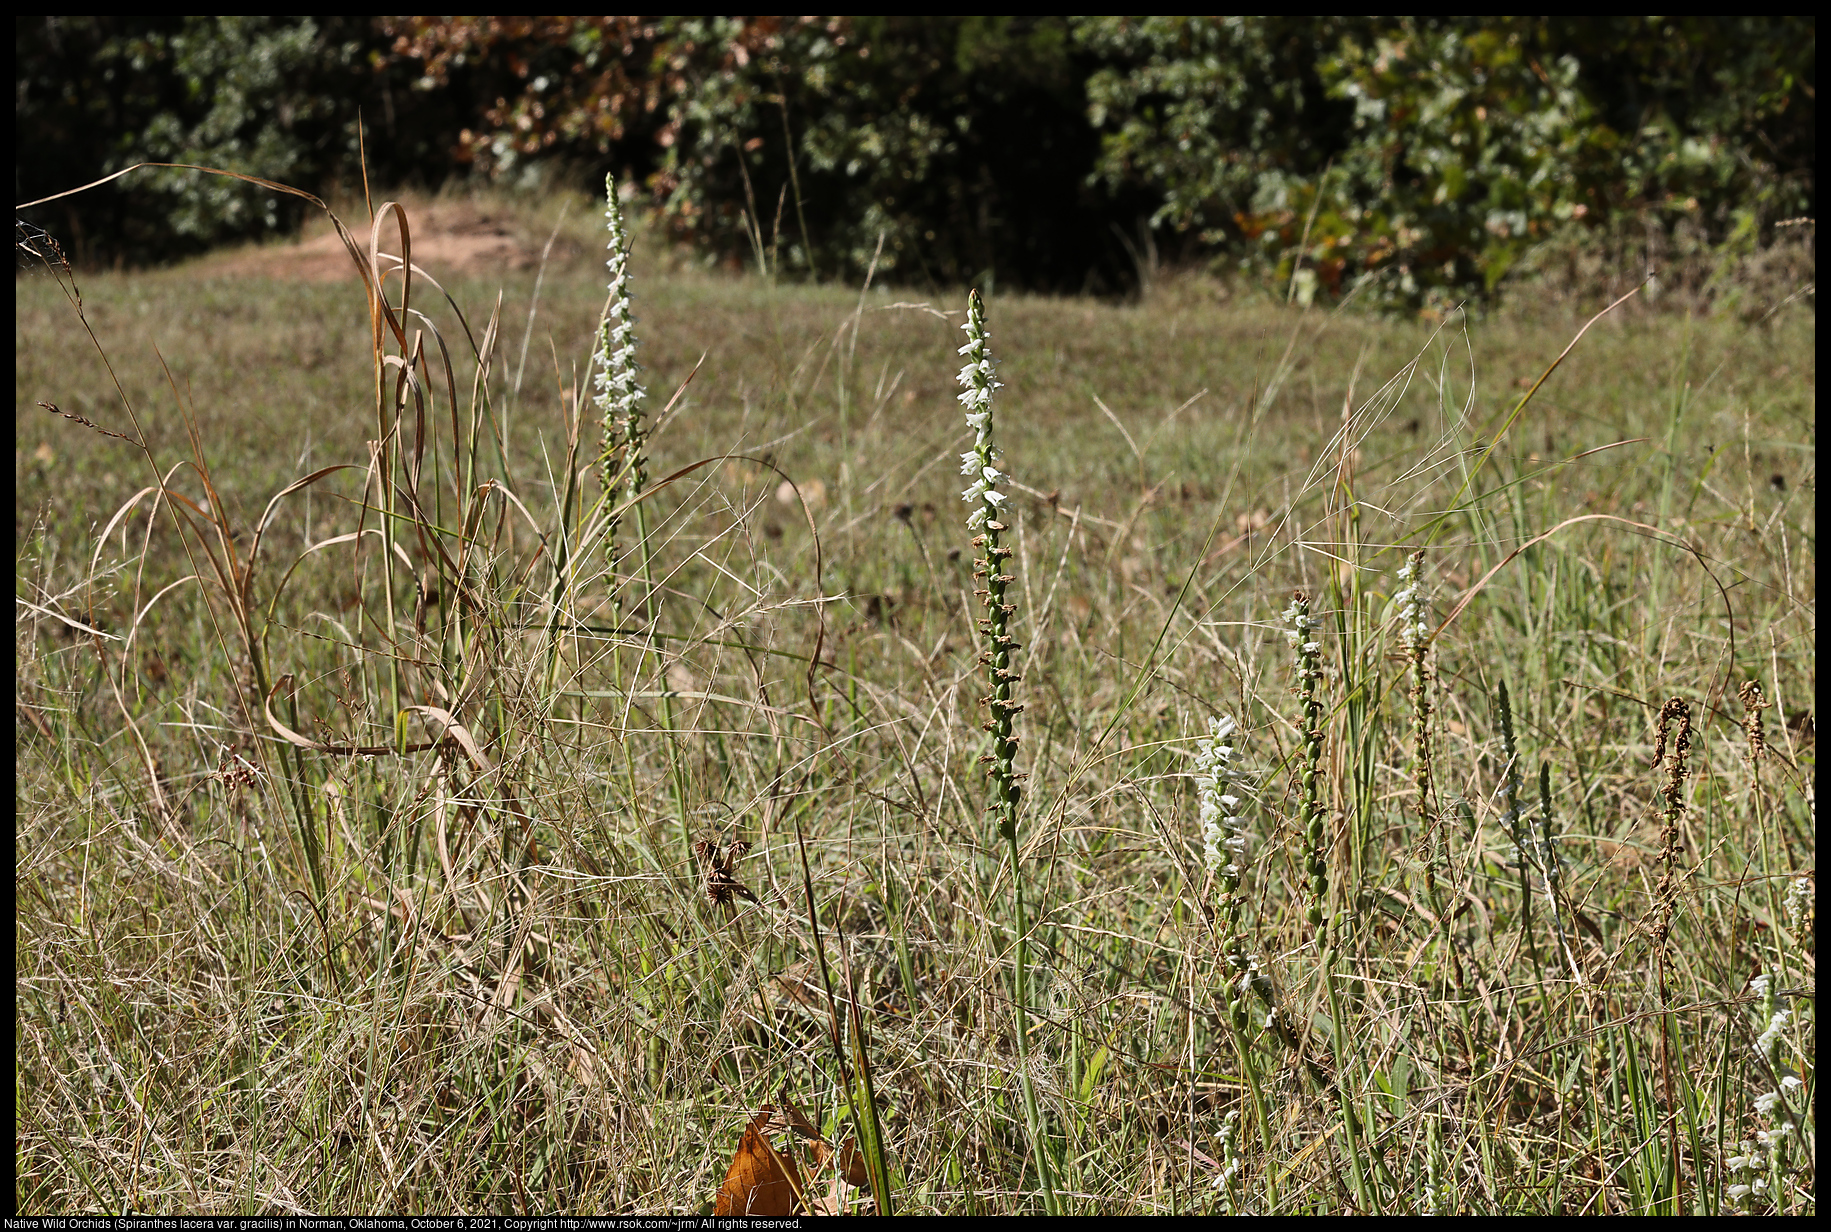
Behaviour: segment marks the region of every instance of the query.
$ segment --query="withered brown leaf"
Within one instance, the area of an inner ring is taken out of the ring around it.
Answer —
[[[745,1130],[724,1182],[716,1196],[714,1214],[777,1217],[795,1214],[800,1210],[803,1187],[801,1176],[793,1158],[776,1150],[768,1136],[772,1126],[774,1108],[765,1104]]]
[[[780,1105],[763,1105],[746,1128],[724,1182],[716,1196],[714,1214],[774,1217],[799,1213],[841,1214],[846,1204],[842,1184],[870,1192],[869,1173],[855,1139],[848,1139],[837,1152],[789,1095],[785,1086],[779,1095]],[[785,1131],[794,1134],[811,1154],[812,1179],[830,1170],[834,1173],[831,1191],[825,1199],[808,1193],[795,1153],[778,1151],[770,1138]]]

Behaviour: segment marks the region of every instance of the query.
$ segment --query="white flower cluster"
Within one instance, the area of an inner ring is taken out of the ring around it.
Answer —
[[[1271,1026],[1276,1018],[1275,987],[1258,954],[1247,954],[1241,960],[1240,973],[1235,984],[1238,999],[1243,1002],[1250,997],[1255,997],[1268,1006],[1266,1021],[1267,1028]]]
[[[607,176],[608,259],[610,307],[595,359],[596,404],[602,413],[605,424],[622,423],[627,441],[640,417],[646,392],[637,379],[635,320],[630,310],[633,297],[629,287],[628,262],[629,239],[614,186]]]
[[[1781,1080],[1782,1091],[1766,1093],[1755,1100],[1756,1108],[1763,1116],[1774,1117],[1778,1110],[1781,1115],[1773,1129],[1756,1129],[1751,1140],[1744,1142],[1742,1153],[1725,1158],[1725,1167],[1739,1178],[1727,1187],[1726,1193],[1734,1202],[1760,1201],[1771,1197],[1770,1176],[1775,1172],[1774,1165],[1794,1130],[1793,1122],[1782,1105],[1783,1096],[1797,1099],[1805,1083],[1796,1075],[1788,1073]]]
[[[1240,1179],[1243,1163],[1240,1157],[1238,1138],[1240,1114],[1237,1108],[1226,1114],[1215,1136],[1221,1167],[1213,1182],[1213,1186],[1219,1193],[1225,1214],[1237,1213],[1237,1200],[1234,1191]]]
[[[1773,975],[1765,972],[1755,977],[1749,989],[1769,1013],[1767,1025],[1755,1044],[1767,1072],[1779,1074],[1778,1089],[1765,1091],[1753,1100],[1756,1114],[1773,1122],[1772,1128],[1756,1129],[1739,1154],[1725,1158],[1725,1167],[1737,1178],[1725,1190],[1732,1199],[1748,1208],[1752,1203],[1779,1199],[1772,1186],[1785,1183],[1789,1139],[1799,1132],[1798,1115],[1793,1109],[1800,1107],[1805,1083],[1793,1064],[1782,1057],[1783,1038],[1793,1019],[1793,1011],[1774,1008]]]
[[[1314,655],[1320,652],[1320,643],[1308,639],[1310,632],[1320,624],[1319,620],[1308,613],[1307,606],[1302,606],[1294,599],[1282,614],[1283,619],[1292,624],[1293,628],[1285,632],[1290,647],[1298,649],[1302,655]]]
[[[961,455],[961,475],[972,477],[972,483],[962,494],[963,500],[979,504],[968,519],[968,529],[979,530],[992,512],[1008,498],[993,486],[1011,477],[993,467],[1000,455],[992,443],[991,433],[993,392],[1003,384],[995,379],[993,363],[986,346],[988,336],[981,312],[969,310],[968,320],[962,327],[969,339],[957,352],[968,359],[957,377],[964,390],[957,399],[966,409],[966,422],[976,433],[974,449]]]
[[[1782,1036],[1790,1024],[1792,1014],[1787,1010],[1777,1010],[1770,1019],[1766,1028],[1756,1043],[1757,1051],[1764,1057],[1773,1060]]]
[[[1429,638],[1427,618],[1429,600],[1421,580],[1422,562],[1421,553],[1411,556],[1397,573],[1402,586],[1393,599],[1399,606],[1401,623],[1400,638],[1407,650],[1415,652],[1425,648]]]
[[[1784,911],[1790,926],[1796,933],[1801,931],[1804,925],[1806,912],[1812,898],[1809,880],[1805,877],[1798,877],[1791,883],[1784,899]]]
[[[1226,742],[1237,728],[1235,722],[1229,715],[1210,720],[1211,736],[1199,742],[1195,773],[1198,790],[1206,866],[1211,871],[1220,870],[1227,879],[1236,883],[1241,876],[1246,843],[1238,796],[1229,793],[1233,774],[1234,747]]]
[[[1728,1169],[1746,1178],[1728,1186],[1725,1193],[1736,1202],[1765,1198],[1769,1190],[1767,1177],[1758,1174],[1766,1165],[1765,1155],[1752,1144],[1746,1144],[1747,1153],[1729,1157],[1725,1162]]]
[[[1780,1090],[1763,1093],[1754,1100],[1756,1110],[1763,1116],[1773,1117],[1777,1110],[1784,1110],[1784,1099],[1796,1094],[1803,1089],[1803,1079],[1797,1075],[1789,1072],[1780,1079]],[[1770,1132],[1784,1134],[1787,1126],[1783,1125],[1779,1130]]]

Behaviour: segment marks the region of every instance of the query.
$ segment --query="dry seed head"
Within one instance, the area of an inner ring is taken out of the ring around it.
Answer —
[[[1675,784],[1687,776],[1691,731],[1690,705],[1680,698],[1671,698],[1661,708],[1656,723],[1656,750],[1651,764],[1653,768],[1659,767],[1664,759],[1670,726],[1676,721],[1678,727],[1674,758],[1669,775]]]
[[[735,878],[734,867],[751,846],[745,841],[734,841],[721,859],[717,841],[702,840],[694,844],[695,857],[701,862],[705,878],[705,889],[709,901],[715,906],[734,904],[734,897],[741,897],[753,903],[758,901],[757,897],[750,889]]]
[[[1668,768],[1666,786],[1662,793],[1666,801],[1667,826],[1664,843],[1669,853],[1676,841],[1677,817],[1685,808],[1682,798],[1683,781],[1689,774],[1692,728],[1691,712],[1688,703],[1679,697],[1667,700],[1659,713],[1656,731],[1656,750],[1652,765],[1657,768],[1664,759],[1670,726],[1677,725],[1673,756]]]
[[[1739,692],[1744,708],[1744,726],[1749,746],[1749,757],[1752,762],[1760,760],[1766,753],[1765,733],[1760,712],[1772,704],[1765,699],[1760,683],[1749,679],[1741,685]]]
[[[1665,824],[1661,833],[1661,853],[1662,873],[1656,891],[1659,902],[1659,911],[1654,930],[1655,941],[1662,953],[1670,928],[1677,885],[1677,859],[1681,850],[1679,819],[1685,807],[1682,797],[1684,779],[1688,774],[1688,764],[1691,745],[1691,714],[1689,704],[1680,698],[1671,698],[1662,707],[1658,717],[1656,751],[1653,764],[1656,768],[1663,760],[1670,726],[1676,724],[1677,730],[1674,742],[1674,754],[1668,769],[1666,785],[1662,793],[1665,800]]]
[[[106,429],[77,413],[66,411],[55,404],[41,401],[35,404],[48,412],[79,424],[104,435],[132,443],[132,439],[124,434]]]

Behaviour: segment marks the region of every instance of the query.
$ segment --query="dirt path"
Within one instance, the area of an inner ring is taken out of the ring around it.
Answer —
[[[533,268],[539,264],[544,237],[535,241],[507,214],[470,203],[442,201],[408,208],[414,263],[434,276],[481,275]],[[306,236],[297,242],[245,248],[205,259],[199,264],[211,274],[307,281],[332,281],[353,277],[353,265],[339,237],[323,221],[306,227]],[[401,242],[392,213],[382,227],[382,250],[399,256]],[[577,246],[562,236],[555,244],[551,260],[565,260],[578,256]],[[370,239],[367,225],[358,227],[346,216],[359,245],[366,247]]]

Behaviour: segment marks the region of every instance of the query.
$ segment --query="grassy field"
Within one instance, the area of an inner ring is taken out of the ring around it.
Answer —
[[[372,313],[362,283],[264,279],[229,261],[123,276],[28,272],[16,280],[16,1202],[21,1212],[709,1212],[736,1153],[792,1161],[809,1205],[895,1213],[1815,1213],[1815,321],[1808,298],[1752,324],[1622,305],[1544,376],[1600,304],[1425,323],[1293,307],[1186,277],[1132,304],[994,295],[986,305],[999,388],[979,445],[958,401],[966,294],[797,287],[633,253],[648,436],[610,459],[617,494],[642,456],[641,503],[604,499],[591,362],[606,290],[597,214],[576,205],[545,268],[415,285],[409,312]],[[990,432],[1003,457],[993,565],[960,468]],[[983,630],[986,588],[1001,589],[1014,650]],[[997,713],[1014,716],[1015,763],[998,754]],[[1004,833],[993,794],[1022,791]]]

